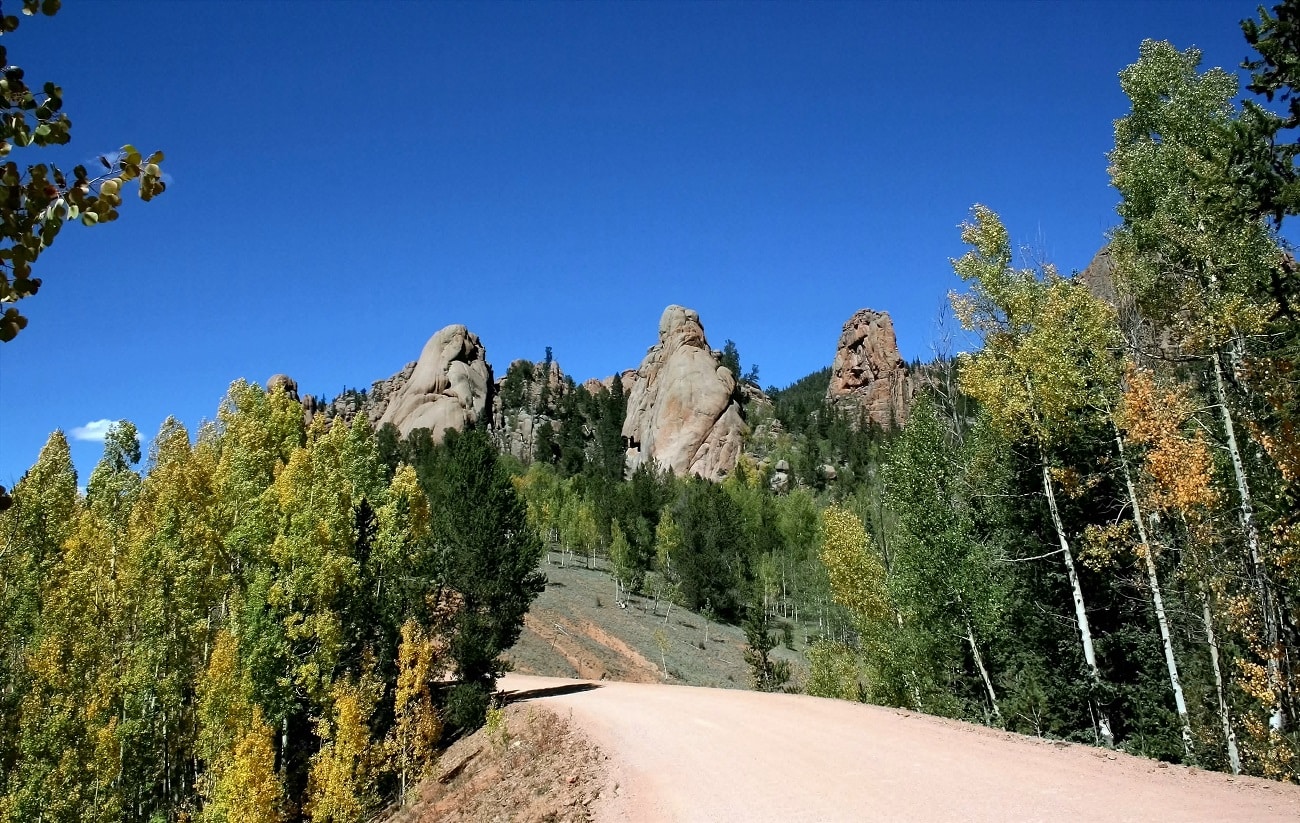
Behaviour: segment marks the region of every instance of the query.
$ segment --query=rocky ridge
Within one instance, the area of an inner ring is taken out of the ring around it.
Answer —
[[[694,474],[717,482],[734,471],[752,436],[769,440],[781,436],[779,420],[763,421],[772,401],[756,386],[738,381],[709,344],[697,311],[677,305],[667,307],[660,318],[657,343],[649,348],[638,369],[620,372],[628,404],[621,431],[626,449],[627,472],[649,463],[680,475]],[[392,423],[403,437],[416,428],[428,428],[436,441],[449,429],[462,430],[485,420],[500,449],[527,463],[535,456],[539,430],[554,435],[563,425],[554,413],[560,401],[577,387],[555,361],[539,362],[515,361],[500,380],[495,380],[481,340],[464,326],[454,323],[431,336],[418,359],[387,379],[375,381],[368,390],[349,390],[330,401],[310,396],[301,397],[305,414],[349,421],[361,413],[376,427]],[[826,400],[854,420],[869,420],[882,428],[903,423],[917,382],[900,356],[890,315],[864,308],[843,325]],[[298,385],[285,374],[268,379],[267,388],[280,387],[298,399]],[[586,380],[581,386],[593,395],[612,388],[614,377]],[[788,468],[771,479],[777,489],[788,489],[793,480]],[[750,419],[757,412],[760,428],[752,431]],[[836,468],[825,465],[823,472],[832,476]]]
[[[512,362],[505,375],[497,381],[493,397],[492,412],[492,431],[498,448],[524,462],[531,461],[536,453],[539,431],[546,422],[557,428],[559,423],[550,412],[550,407],[560,402],[572,389],[573,384],[556,361],[535,362],[520,359]]]

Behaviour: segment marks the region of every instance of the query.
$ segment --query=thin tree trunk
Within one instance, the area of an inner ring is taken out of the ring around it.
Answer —
[[[1222,357],[1217,350],[1212,357],[1217,397],[1240,500],[1239,514],[1247,544],[1248,570],[1260,604],[1268,680],[1275,697],[1270,723],[1272,727],[1281,731],[1286,725],[1282,707],[1283,687],[1280,671],[1279,652],[1280,638],[1277,617],[1274,610],[1272,591],[1261,556],[1259,534],[1253,508],[1253,501],[1237,441],[1224,383]]]
[[[1064,560],[1070,585],[1085,660],[1094,685],[1099,685],[1101,680],[1096,658],[1083,595],[1071,550],[1066,536],[1057,505],[1046,455],[1039,448],[1043,488],[1049,504],[1049,510]],[[1098,707],[1094,706],[1097,727],[1101,741],[1109,748],[1114,748],[1114,737],[1105,714]]]
[[[1136,527],[1139,538],[1160,633],[1170,685],[1174,695],[1176,709],[1180,723],[1185,755],[1190,760],[1193,756],[1193,740],[1186,702],[1177,667],[1172,640],[1153,554],[1153,548],[1148,538],[1138,499],[1132,479],[1120,430],[1112,417],[1112,423],[1115,433],[1115,440]]]
[[[1221,671],[1217,641],[1214,633],[1212,615],[1208,595],[1202,587],[1201,592],[1204,625],[1209,646],[1213,673],[1214,673],[1220,718],[1225,740],[1230,767],[1233,774],[1241,774],[1241,763],[1233,729],[1231,724],[1229,711],[1225,696],[1224,683]]]
[[[914,709],[918,712],[922,712],[922,698],[918,683],[920,683],[915,668],[909,669],[911,681],[910,683],[914,701]],[[904,624],[901,613],[895,610],[895,614],[897,625],[899,629],[900,636],[903,634]]]
[[[994,688],[985,665],[977,643],[969,617],[966,617],[967,639],[972,651],[973,656],[986,689],[990,703],[993,718],[995,718],[999,726],[1003,725],[1003,720],[999,708]]]

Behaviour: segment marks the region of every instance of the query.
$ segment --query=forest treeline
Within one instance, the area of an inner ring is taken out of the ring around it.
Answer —
[[[284,392],[236,382],[213,421],[194,435],[169,420],[143,455],[135,427],[122,421],[108,434],[103,457],[80,490],[63,435],[56,431],[0,516],[0,820],[363,821],[407,797],[432,767],[440,741],[481,724],[506,650],[543,582],[543,554],[607,562],[616,598],[633,591],[748,627],[756,685],[917,709],[1027,733],[1112,746],[1166,760],[1295,781],[1300,773],[1300,621],[1300,272],[1279,232],[1300,207],[1294,129],[1300,125],[1300,3],[1288,2],[1244,26],[1258,54],[1248,91],[1287,106],[1280,115],[1239,95],[1233,74],[1199,70],[1199,53],[1149,41],[1119,78],[1132,110],[1117,122],[1109,172],[1121,199],[1100,286],[1020,258],[997,214],[978,205],[961,231],[969,252],[952,264],[967,288],[952,304],[974,347],[918,368],[922,387],[902,429],[888,432],[842,416],[825,399],[825,370],[745,407],[757,437],[721,484],[625,465],[624,386],[578,387],[545,362],[513,364],[500,388],[503,414],[535,423],[528,446],[512,458],[497,433],[474,429],[433,443],[427,431],[372,430],[365,417],[304,420],[301,406]],[[773,642],[810,643],[808,676],[796,684],[766,656]],[[789,463],[790,485],[770,482],[780,460]]]
[[[167,820],[262,821],[293,819],[360,821],[407,796],[431,769],[442,737],[481,725],[500,667],[497,655],[516,640],[529,604],[545,583],[538,569],[541,547],[520,499],[485,432],[454,433],[436,445],[421,430],[387,454],[363,416],[350,425],[329,425],[319,415],[309,426],[296,399],[240,382],[233,385],[215,420],[194,437],[173,420],[154,439],[143,474],[133,468],[142,456],[135,427],[124,421],[109,431],[103,456],[80,493],[64,435],[52,435],[35,464],[14,488],[14,505],[0,517],[0,819],[16,821]]]
[[[1297,686],[1300,579],[1300,276],[1279,230],[1300,208],[1300,185],[1295,172],[1300,4],[1287,2],[1243,26],[1257,52],[1249,91],[1288,105],[1280,116],[1249,100],[1237,106],[1237,78],[1219,69],[1200,71],[1200,53],[1149,40],[1119,78],[1132,110],[1117,122],[1108,170],[1121,199],[1106,258],[1090,282],[1062,276],[1046,263],[1019,267],[1007,230],[992,210],[976,205],[961,234],[970,251],[952,264],[968,290],[951,298],[956,316],[977,341],[978,349],[931,365],[929,389],[883,457],[879,483],[884,515],[867,524],[833,507],[823,517],[823,552],[834,598],[851,613],[858,634],[848,644],[819,646],[813,653],[812,690],[974,719],[1029,733],[1090,741],[1179,762],[1294,781],[1300,773]]]

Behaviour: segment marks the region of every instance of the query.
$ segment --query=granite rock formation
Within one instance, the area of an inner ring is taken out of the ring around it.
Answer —
[[[385,392],[376,425],[394,424],[404,437],[417,428],[428,428],[436,443],[450,429],[463,430],[481,420],[488,410],[493,386],[492,371],[486,360],[486,352],[478,337],[461,324],[446,326],[430,338],[408,376],[403,378],[401,373],[388,381],[393,383],[391,394]]]
[[[659,326],[659,342],[649,350],[631,382],[625,386],[628,393],[627,413],[621,433],[629,446],[627,454],[629,471],[651,461],[679,475],[692,474],[719,481],[735,468],[747,431],[735,378],[709,347],[699,316],[692,310],[674,304],[664,310]]]
[[[826,397],[828,402],[856,423],[867,420],[885,429],[905,422],[913,393],[913,384],[907,367],[900,354],[891,318],[888,313],[862,309],[855,313],[844,325],[838,344]]]
[[[567,378],[557,362],[551,361],[548,374],[545,361],[534,362],[520,359],[511,363],[504,377],[497,381],[493,399],[492,423],[493,437],[499,449],[526,463],[532,460],[537,451],[538,433],[544,423],[550,423],[554,432],[561,426],[554,416],[554,410],[562,399],[572,390],[572,381]]]

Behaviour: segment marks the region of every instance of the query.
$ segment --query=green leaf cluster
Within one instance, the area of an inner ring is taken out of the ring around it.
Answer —
[[[70,178],[56,165],[40,163],[23,166],[11,158],[16,150],[65,145],[71,140],[71,120],[63,108],[63,88],[47,81],[36,89],[28,83],[23,69],[8,63],[7,48],[0,45],[0,161],[0,249],[0,343],[12,340],[28,323],[13,303],[36,294],[43,280],[32,275],[32,266],[53,242],[66,222],[76,220],[87,226],[117,220],[123,185],[137,180],[140,199],[148,201],[166,190],[160,166],[164,158],[161,151],[145,157],[128,143],[115,156],[98,158],[105,171],[92,176],[84,166],[77,165]],[[57,0],[23,0],[23,14],[55,15],[62,4]],[[16,16],[4,16],[0,28],[0,35],[14,32],[20,23]]]

